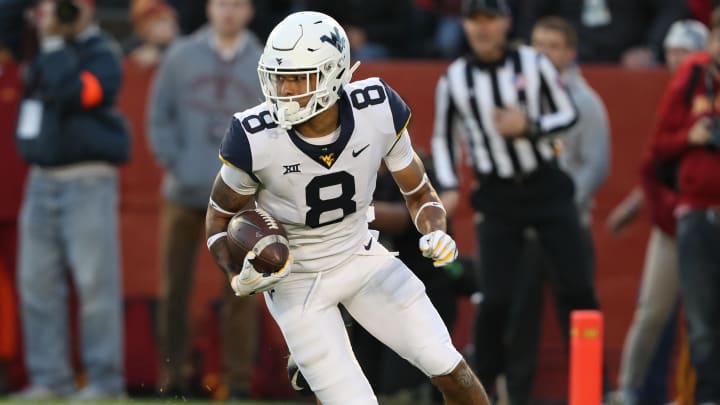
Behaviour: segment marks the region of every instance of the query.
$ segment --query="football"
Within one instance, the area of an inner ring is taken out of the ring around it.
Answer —
[[[250,261],[256,270],[261,273],[272,273],[281,269],[289,258],[289,244],[284,227],[263,209],[252,209],[239,212],[230,220],[227,231],[228,248],[233,262],[241,264],[249,251],[254,251],[256,257]]]

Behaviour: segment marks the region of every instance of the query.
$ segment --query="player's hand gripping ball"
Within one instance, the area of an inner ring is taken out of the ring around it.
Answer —
[[[270,289],[281,280],[289,275],[292,258],[289,253],[289,243],[284,228],[264,210],[258,209],[241,211],[233,217],[228,226],[227,233],[228,247],[233,262],[243,264],[242,271],[231,279],[231,286],[238,296],[250,295]]]

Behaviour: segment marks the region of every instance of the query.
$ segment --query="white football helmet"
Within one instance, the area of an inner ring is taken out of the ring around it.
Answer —
[[[258,66],[259,79],[271,116],[282,128],[289,129],[294,125],[305,121],[331,107],[338,99],[343,86],[350,82],[352,74],[359,64],[358,62],[350,69],[350,54],[349,43],[345,30],[332,18],[320,12],[298,12],[288,16],[275,27],[269,36]],[[305,79],[306,92],[288,97],[278,94],[278,80],[279,75],[293,75]],[[305,106],[301,106],[297,99],[312,96]]]

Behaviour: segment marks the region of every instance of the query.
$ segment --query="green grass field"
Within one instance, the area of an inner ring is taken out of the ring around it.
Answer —
[[[15,401],[0,398],[0,404],[25,405],[82,405],[86,404],[91,405],[149,405],[172,404],[212,405],[226,404],[243,405],[308,405],[308,402],[266,401],[245,401],[223,402],[204,401],[184,400],[180,399],[172,400],[162,400],[136,399],[132,398],[122,401],[76,402],[78,401],[49,401],[23,402],[19,404]]]

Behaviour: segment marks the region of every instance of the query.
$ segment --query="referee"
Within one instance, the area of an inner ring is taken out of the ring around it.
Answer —
[[[507,0],[464,0],[462,9],[464,30],[472,52],[452,63],[437,85],[433,153],[438,183],[456,195],[459,184],[456,169],[458,145],[464,145],[476,178],[476,186],[471,196],[472,205],[476,212],[480,262],[479,280],[483,298],[475,324],[476,365],[478,376],[486,388],[494,387],[496,377],[505,371],[513,352],[505,340],[513,300],[523,289],[513,281],[526,278],[518,264],[527,230],[534,229],[552,268],[550,279],[558,298],[570,309],[596,309],[598,305],[591,276],[585,260],[578,212],[574,200],[573,180],[558,167],[554,138],[575,123],[577,114],[570,97],[559,83],[557,71],[549,60],[531,48],[524,46],[512,47],[505,41],[511,23]],[[569,319],[560,319],[566,329]]]

